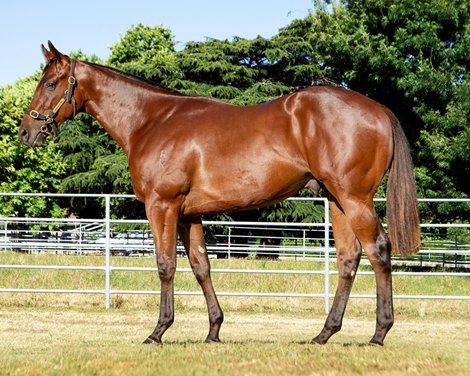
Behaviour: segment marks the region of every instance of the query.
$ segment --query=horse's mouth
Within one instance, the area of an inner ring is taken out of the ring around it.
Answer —
[[[44,132],[38,131],[32,142],[31,142],[29,146],[34,147],[43,145],[47,137],[48,136],[43,133]]]

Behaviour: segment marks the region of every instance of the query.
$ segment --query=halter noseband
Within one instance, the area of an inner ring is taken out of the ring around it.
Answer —
[[[41,127],[40,131],[42,134],[54,137],[59,135],[64,128],[60,131],[54,121],[54,119],[61,108],[66,102],[73,105],[73,111],[74,109],[73,117],[76,113],[76,102],[73,96],[74,88],[76,84],[76,79],[74,75],[75,64],[75,60],[71,59],[71,66],[70,75],[68,79],[68,87],[65,92],[64,97],[60,99],[49,115],[42,114],[35,110],[26,109],[24,113],[28,115],[34,119],[44,121],[44,123]]]

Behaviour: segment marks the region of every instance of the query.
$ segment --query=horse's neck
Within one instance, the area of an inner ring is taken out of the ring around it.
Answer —
[[[128,154],[131,147],[130,140],[130,136],[132,132],[144,125],[148,120],[143,114],[143,101],[153,97],[157,101],[159,96],[165,96],[163,92],[159,93],[155,88],[140,81],[106,68],[87,64],[85,63],[82,68],[86,70],[85,81],[83,85],[85,101],[84,107],[84,111],[96,118],[99,122],[111,136],[124,150]],[[164,109],[156,103],[155,107],[156,111]]]

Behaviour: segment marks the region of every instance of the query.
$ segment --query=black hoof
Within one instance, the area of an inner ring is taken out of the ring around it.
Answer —
[[[319,337],[321,336],[318,336],[314,338],[309,342],[312,344],[325,345],[327,342],[328,341]]]
[[[221,343],[221,340],[218,338],[213,339],[211,338],[206,338],[205,343]]]
[[[152,339],[153,338],[148,337],[143,343],[144,344],[151,344],[160,345],[162,344],[161,341],[157,341]]]
[[[384,346],[384,344],[385,343],[381,342],[375,340],[371,340],[368,344],[369,346],[380,347]]]

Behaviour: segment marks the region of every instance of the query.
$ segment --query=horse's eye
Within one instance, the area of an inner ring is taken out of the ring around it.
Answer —
[[[50,90],[54,90],[56,86],[57,85],[53,82],[47,82],[45,85],[46,88]]]

